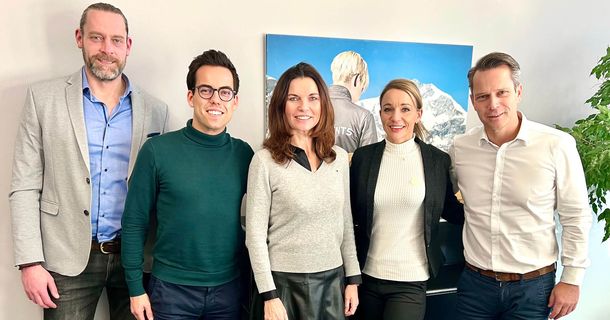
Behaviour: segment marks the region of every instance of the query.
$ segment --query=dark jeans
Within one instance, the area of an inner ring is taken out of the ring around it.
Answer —
[[[57,304],[57,309],[44,309],[44,320],[90,320],[94,319],[96,307],[99,299],[104,288],[106,288],[110,312],[110,319],[116,320],[129,319],[134,319],[130,312],[130,302],[123,269],[121,263],[120,254],[104,254],[98,251],[92,250],[85,270],[77,276],[65,276],[51,272],[58,289],[60,298],[52,300]]]
[[[181,285],[175,284],[158,279],[153,274],[149,283],[150,301],[155,320],[163,320],[167,319],[176,320],[188,319],[217,320],[236,320],[240,319],[241,304],[240,297],[240,278],[237,278],[227,283],[217,286],[210,287]]]
[[[359,291],[359,296],[360,304],[357,311],[358,318],[362,320],[374,320],[378,319],[391,320],[398,320],[407,319],[411,320],[424,319],[426,307],[426,281],[402,282],[379,279],[363,274],[363,282],[360,286]]]
[[[465,268],[458,283],[457,304],[456,308],[457,319],[470,320],[514,319],[533,320],[547,320],[551,309],[547,307],[550,294],[555,284],[555,271],[532,279],[509,282],[496,281],[495,279],[482,275],[468,268]]]

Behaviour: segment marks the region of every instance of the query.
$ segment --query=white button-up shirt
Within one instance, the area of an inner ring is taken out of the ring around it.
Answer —
[[[555,233],[556,225],[554,212],[557,211],[562,230],[561,235],[562,247],[561,262],[564,268],[561,278],[563,282],[577,285],[581,284],[588,263],[588,236],[592,220],[592,213],[588,203],[586,183],[580,158],[577,152],[574,139],[567,133],[527,120],[520,112],[522,120],[519,132],[515,139],[499,146],[490,141],[482,127],[477,127],[462,135],[456,136],[449,152],[453,162],[455,183],[461,192],[465,203],[465,222],[463,234],[466,261],[479,268],[498,272],[525,273],[547,266],[557,261],[558,245]]]

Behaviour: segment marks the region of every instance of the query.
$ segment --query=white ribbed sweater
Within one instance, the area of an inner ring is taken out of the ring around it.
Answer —
[[[423,281],[429,278],[428,266],[425,249],[424,230],[424,217],[423,202],[425,195],[425,179],[420,148],[413,138],[401,144],[394,144],[386,140],[386,144],[380,166],[378,180],[374,197],[374,212],[370,246],[363,272],[375,278],[397,281]]]

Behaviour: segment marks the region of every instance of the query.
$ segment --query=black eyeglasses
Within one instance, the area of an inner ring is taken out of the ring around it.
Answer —
[[[225,102],[229,102],[233,99],[237,92],[230,87],[224,86],[226,87],[221,87],[217,89],[211,86],[203,84],[196,87],[191,90],[197,91],[199,95],[202,99],[209,99],[213,96],[215,91],[218,91],[218,95],[220,99]]]

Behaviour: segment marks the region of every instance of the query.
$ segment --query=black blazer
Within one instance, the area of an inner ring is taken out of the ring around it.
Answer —
[[[419,144],[421,152],[425,178],[424,216],[426,251],[431,276],[435,278],[444,258],[440,249],[440,244],[438,238],[438,228],[440,217],[454,224],[463,224],[464,220],[463,206],[455,197],[450,177],[451,160],[448,154],[433,146],[425,143],[416,137],[415,141]],[[362,147],[356,150],[353,156],[350,171],[350,180],[351,202],[357,253],[361,269],[364,267],[369,247],[373,218],[374,195],[378,180],[380,165],[385,146],[385,139],[384,141]]]

